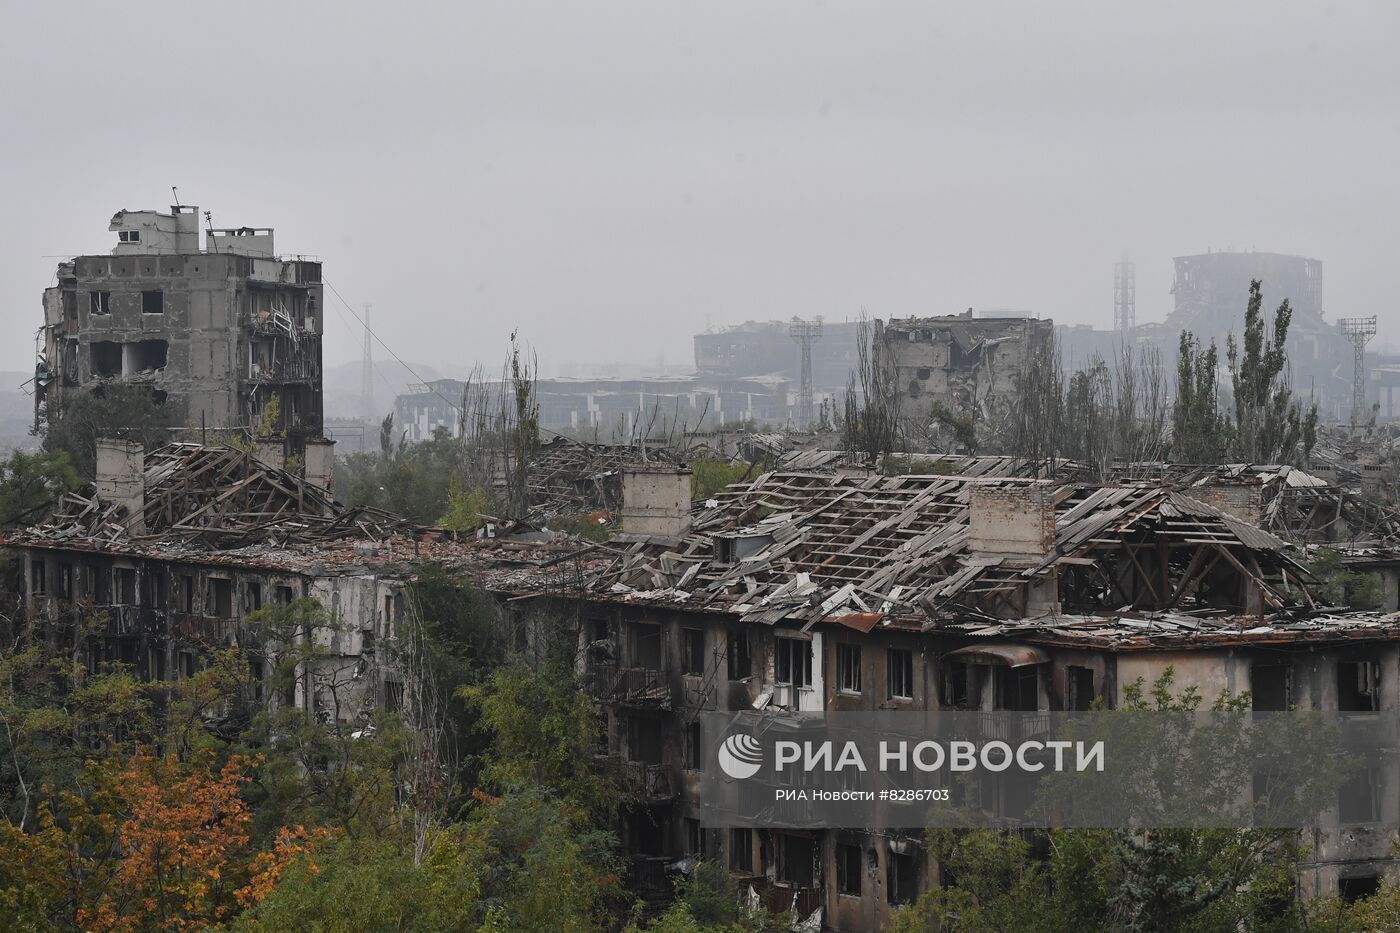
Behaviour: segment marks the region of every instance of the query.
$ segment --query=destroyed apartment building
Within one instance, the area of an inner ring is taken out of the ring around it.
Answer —
[[[265,427],[285,441],[287,455],[301,455],[307,440],[322,437],[323,409],[321,373],[324,304],[321,263],[303,258],[280,259],[274,251],[274,230],[263,228],[208,229],[204,250],[200,248],[199,210],[191,205],[174,205],[169,214],[148,210],[116,212],[108,228],[118,236],[110,255],[80,255],[58,264],[55,284],[44,292],[44,323],[34,382],[35,422],[38,429],[61,420],[69,399],[116,384],[141,386],[168,409],[170,423],[198,430],[229,432]],[[261,424],[274,402],[279,416],[274,424]]]
[[[1195,686],[1206,696],[1251,690],[1255,709],[1400,710],[1400,616],[1319,606],[1308,575],[1285,540],[1185,492],[1148,484],[1099,485],[1017,478],[780,472],[730,487],[691,511],[682,506],[685,474],[658,467],[648,479],[653,493],[673,485],[673,496],[658,495],[648,523],[592,549],[580,597],[580,673],[605,709],[610,749],[634,775],[633,800],[622,831],[637,877],[664,889],[663,871],[687,855],[720,860],[777,910],[794,910],[832,930],[872,930],[940,878],[917,833],[874,826],[845,832],[706,826],[696,790],[707,768],[700,713],[762,710],[775,718],[794,712],[881,710],[1079,710],[1100,699],[1112,707],[1130,683],[1152,683],[1170,666],[1180,687]],[[1306,838],[1313,851],[1300,880],[1307,895],[1359,889],[1395,872],[1391,851],[1400,814],[1400,773],[1367,771],[1368,793],[1349,795]]]
[[[382,513],[339,506],[329,493],[331,444],[325,441],[308,445],[305,478],[278,468],[282,450],[269,444],[262,458],[234,448],[176,444],[146,454],[138,444],[117,440],[99,441],[95,485],[64,497],[55,513],[40,525],[7,536],[6,546],[22,562],[26,616],[35,632],[55,643],[70,639],[72,651],[93,669],[106,662],[128,663],[142,680],[181,679],[201,669],[210,650],[238,645],[249,659],[254,680],[266,645],[247,617],[265,606],[311,597],[329,611],[337,625],[317,634],[322,652],[299,677],[294,695],[267,699],[355,722],[369,708],[395,708],[402,695],[402,677],[375,646],[392,642],[404,611],[405,566],[418,552],[417,537],[404,523]],[[91,617],[100,621],[97,630],[78,624]]]
[[[995,418],[1013,402],[1019,378],[1038,354],[1046,354],[1054,345],[1054,322],[1025,316],[1003,317],[974,317],[970,308],[965,314],[875,322],[873,339],[892,380],[898,415],[909,437],[922,437],[927,433],[932,414],[937,408],[961,416],[976,414],[980,419]]]

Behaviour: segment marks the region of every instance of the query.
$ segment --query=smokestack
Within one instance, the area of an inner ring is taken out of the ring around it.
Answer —
[[[307,439],[305,447],[305,478],[308,482],[325,490],[333,495],[334,440],[323,438]]]
[[[254,454],[258,460],[278,470],[285,470],[285,439],[279,436],[254,439]]]

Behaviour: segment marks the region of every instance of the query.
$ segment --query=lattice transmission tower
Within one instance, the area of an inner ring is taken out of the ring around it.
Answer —
[[[809,429],[815,421],[812,364],[812,346],[822,335],[822,320],[806,321],[793,317],[788,334],[799,343],[800,354],[798,406],[796,424],[799,429]]]
[[[1367,318],[1341,318],[1338,323],[1341,333],[1352,343],[1354,350],[1354,359],[1351,422],[1353,428],[1365,421],[1364,413],[1365,401],[1365,346],[1377,332],[1377,319],[1375,315]]]

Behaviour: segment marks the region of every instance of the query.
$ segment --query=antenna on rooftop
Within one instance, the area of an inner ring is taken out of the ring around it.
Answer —
[[[1353,431],[1363,420],[1363,411],[1365,403],[1365,347],[1370,338],[1377,333],[1377,319],[1375,315],[1367,318],[1343,318],[1338,321],[1339,330],[1354,346],[1354,361],[1351,424]]]
[[[172,193],[174,200],[175,207],[178,208],[182,207],[178,194],[177,186],[172,186]]]
[[[217,247],[212,226],[212,212],[209,210],[205,210],[204,213],[208,235],[208,248],[210,252],[217,253]]]

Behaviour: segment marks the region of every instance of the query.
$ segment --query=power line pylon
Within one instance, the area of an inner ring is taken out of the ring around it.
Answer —
[[[812,427],[815,417],[811,351],[813,343],[822,336],[822,320],[806,321],[793,317],[789,330],[790,336],[798,342],[800,350],[800,375],[797,418],[797,428],[806,430]]]

